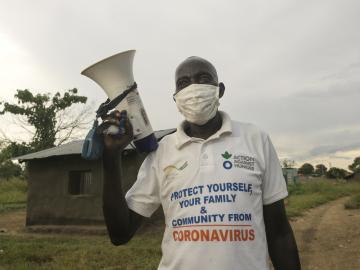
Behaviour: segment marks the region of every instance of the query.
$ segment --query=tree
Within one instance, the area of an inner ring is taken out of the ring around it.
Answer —
[[[327,178],[336,179],[340,179],[344,178],[347,174],[348,172],[346,170],[339,168],[335,167],[331,167],[327,172],[326,175]]]
[[[283,168],[293,168],[295,165],[296,164],[294,160],[286,159],[285,158],[282,162]]]
[[[5,162],[5,161],[10,159],[13,157],[23,155],[29,153],[31,150],[27,144],[25,143],[9,142],[11,143],[9,143],[3,147],[0,152],[0,163]]]
[[[349,165],[348,167],[351,171],[355,173],[360,172],[360,157],[356,157],[354,160],[353,164]]]
[[[320,175],[318,176],[322,176],[325,175],[327,171],[327,167],[326,166],[322,164],[319,164],[314,167],[316,167],[315,172],[315,174]]]
[[[0,179],[5,179],[7,180],[12,177],[17,177],[21,175],[22,173],[22,169],[20,165],[14,163],[10,160],[3,161],[5,162],[0,163]]]
[[[75,130],[83,125],[88,113],[84,111],[74,115],[74,113],[70,114],[68,110],[73,104],[80,103],[86,104],[87,97],[77,95],[77,89],[75,88],[64,93],[63,96],[58,92],[51,97],[50,94],[38,94],[34,95],[30,90],[18,90],[14,97],[17,99],[17,104],[11,104],[7,102],[1,102],[0,104],[3,104],[3,108],[0,112],[0,115],[8,112],[9,113],[22,117],[20,121],[23,124],[22,127],[29,131],[28,126],[33,127],[34,131],[31,141],[23,146],[27,147],[28,151],[37,151],[41,150],[61,144],[70,139],[74,131]]]
[[[11,159],[11,157],[18,156],[28,153],[30,150],[28,146],[24,143],[20,143],[12,142],[8,143],[5,141],[1,141],[0,144],[0,179],[8,179],[12,177],[17,177],[23,174],[24,172],[22,168],[19,164],[15,164]]]
[[[314,173],[314,169],[313,165],[312,165],[309,163],[305,163],[299,168],[298,173],[300,174],[304,174],[302,175],[308,176]]]

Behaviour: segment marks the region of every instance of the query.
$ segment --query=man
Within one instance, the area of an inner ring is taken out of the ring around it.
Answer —
[[[126,136],[104,136],[105,149],[104,154],[104,181],[103,208],[105,220],[112,243],[118,245],[128,242],[142,223],[144,217],[149,217],[161,204],[164,211],[166,227],[162,244],[162,258],[158,269],[268,269],[267,258],[268,252],[276,269],[300,269],[298,253],[293,234],[285,213],[283,200],[287,195],[286,185],[276,153],[268,136],[253,125],[232,121],[226,113],[218,111],[219,99],[224,95],[225,87],[223,83],[219,83],[216,70],[210,62],[198,57],[190,57],[180,64],[175,72],[176,86],[174,99],[179,110],[185,119],[180,125],[175,133],[164,137],[156,151],[149,154],[140,168],[136,182],[125,196],[121,187],[122,176],[120,166],[121,162],[119,153],[132,140],[132,129],[130,123],[126,118]],[[102,129],[112,124],[119,125],[120,112],[114,112],[102,125]]]

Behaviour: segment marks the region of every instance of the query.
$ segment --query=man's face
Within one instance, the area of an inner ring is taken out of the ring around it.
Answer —
[[[176,85],[176,89],[175,94],[181,90],[192,84],[206,84],[218,86],[218,81],[216,71],[212,65],[205,60],[201,58],[196,57],[192,57],[187,59],[179,65],[176,71],[175,77]]]

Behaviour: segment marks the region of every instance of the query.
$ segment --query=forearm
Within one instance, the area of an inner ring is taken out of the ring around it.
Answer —
[[[104,176],[103,195],[103,212],[105,221],[112,243],[116,245],[125,243],[130,240],[135,231],[134,226],[132,223],[131,212],[127,205],[122,187],[121,157],[120,154],[109,153],[105,151],[103,157]]]
[[[285,232],[273,236],[268,239],[268,244],[269,254],[271,258],[273,265],[276,270],[301,270],[299,257],[295,239],[290,225],[289,225]]]
[[[296,243],[292,229],[287,218],[283,199],[268,205],[264,205],[264,220],[269,253],[270,256],[275,269],[278,270],[301,270],[300,263],[297,247]]]

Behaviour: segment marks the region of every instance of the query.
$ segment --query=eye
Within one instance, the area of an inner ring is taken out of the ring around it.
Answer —
[[[212,77],[208,74],[201,74],[199,77],[198,82],[201,84],[205,84],[213,82]]]
[[[178,80],[176,84],[177,88],[178,89],[182,89],[189,85],[190,83],[191,82],[187,79],[182,79]]]

